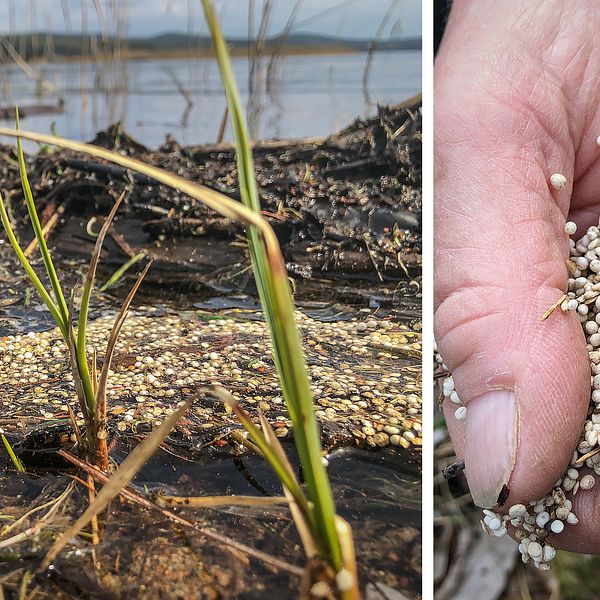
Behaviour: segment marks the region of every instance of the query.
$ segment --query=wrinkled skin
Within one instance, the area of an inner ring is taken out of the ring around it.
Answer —
[[[510,491],[507,505],[539,498],[551,488],[567,466],[581,433],[589,400],[590,368],[582,328],[575,315],[557,311],[545,322],[540,316],[566,290],[568,242],[564,229],[566,219],[577,222],[579,238],[590,225],[597,225],[600,212],[600,149],[595,141],[600,134],[600,12],[594,0],[530,0],[508,2],[456,0],[435,65],[435,331],[438,348],[454,376],[457,392],[469,411],[466,422],[454,419],[455,405],[445,402],[445,413],[457,455],[465,458],[467,478],[475,499],[485,505],[506,482]],[[576,495],[573,509],[581,520],[552,541],[558,547],[589,553],[600,551],[600,483],[593,490]],[[513,392],[516,405],[512,447],[507,442],[502,424],[507,415],[501,392]],[[557,191],[547,183],[551,173],[564,173],[569,184]],[[507,466],[505,482],[497,479]]]

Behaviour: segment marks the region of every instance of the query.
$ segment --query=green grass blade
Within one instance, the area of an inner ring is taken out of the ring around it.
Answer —
[[[313,406],[313,400],[300,338],[294,315],[294,306],[285,269],[269,260],[257,231],[251,227],[248,233],[251,254],[259,294],[270,329],[275,361],[280,376],[282,391],[294,425],[294,435],[310,497],[313,503],[314,521],[319,525],[313,534],[323,553],[337,571],[343,566],[343,560],[335,523],[335,508],[327,474],[321,459],[321,442]],[[244,116],[226,45],[210,0],[201,0],[212,38],[227,99],[235,142],[240,192],[243,203],[256,212],[260,213],[260,203],[254,173],[254,165]]]
[[[107,385],[109,373],[114,352],[119,334],[127,316],[131,304],[143,280],[152,264],[152,261],[149,261],[139,276],[122,305],[109,336],[102,369],[98,381],[96,399],[97,403],[95,420],[98,426],[102,426],[106,418],[106,405]]]
[[[77,339],[75,348],[76,352],[78,368],[81,378],[90,413],[95,415],[96,403],[94,388],[91,379],[87,360],[86,347],[86,334],[90,300],[100,255],[103,243],[109,228],[123,199],[125,194],[123,193],[117,200],[105,221],[97,238],[90,262],[83,289],[78,320]]]
[[[297,529],[304,547],[307,557],[312,558],[318,555],[318,549],[313,534],[314,524],[311,528],[307,519],[312,516],[304,514],[299,510],[296,502],[290,502],[289,505]],[[266,440],[277,454],[293,479],[297,481],[295,473],[279,439],[277,437],[273,429],[262,412],[259,412],[260,423],[262,432]],[[284,495],[289,499],[293,499],[288,489],[283,485]]]
[[[94,441],[91,435],[93,428],[92,424],[93,414],[90,410],[86,396],[77,359],[75,332],[72,325],[74,310],[75,289],[72,289],[70,297],[70,301],[68,309],[68,339],[69,357],[77,396],[84,419],[86,430],[86,437],[89,449],[94,447]]]
[[[62,323],[67,323],[68,310],[66,302],[49,252],[36,209],[30,185],[28,179],[22,145],[20,137],[18,137],[17,142],[18,158],[21,181],[23,191],[29,216],[40,251],[56,300],[56,305],[62,317]],[[17,108],[16,113],[16,127],[19,131],[19,117]]]
[[[28,277],[40,295],[42,300],[47,307],[65,339],[68,340],[68,333],[67,326],[57,306],[50,295],[47,291],[32,267],[20,246],[12,228],[1,193],[0,193],[0,217],[8,239],[14,251],[22,265]]]
[[[138,262],[147,256],[147,254],[145,251],[141,251],[132,257],[120,267],[116,270],[114,274],[99,288],[99,292],[104,292],[110,287],[118,282],[128,270]]]
[[[8,440],[2,432],[0,435],[7,452],[17,471],[21,472],[25,472],[25,469],[19,458],[18,458]]]
[[[223,388],[215,385],[211,390],[219,399],[226,403],[233,411],[240,422],[249,433],[252,441],[258,448],[275,471],[283,485],[288,489],[305,516],[309,516],[308,504],[302,490],[293,473],[289,464],[282,460],[275,449],[272,447],[264,433],[260,430],[250,417],[239,405],[238,400]]]

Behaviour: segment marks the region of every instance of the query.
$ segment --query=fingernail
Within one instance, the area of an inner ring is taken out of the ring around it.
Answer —
[[[473,399],[468,404],[464,448],[465,470],[471,494],[475,503],[482,508],[490,508],[494,507],[503,488],[508,483],[514,467],[518,440],[518,414],[515,395],[511,390],[495,390]]]

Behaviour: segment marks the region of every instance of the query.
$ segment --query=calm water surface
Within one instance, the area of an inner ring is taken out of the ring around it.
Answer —
[[[213,142],[217,137],[225,103],[215,62],[211,59],[168,59],[102,63],[58,63],[32,66],[35,73],[26,74],[14,65],[0,67],[0,106],[43,104],[55,104],[61,95],[65,102],[64,114],[24,117],[22,127],[48,133],[53,121],[61,135],[77,139],[91,139],[95,132],[121,119],[128,132],[146,145],[157,146],[163,142],[168,132],[184,144]],[[234,70],[248,113],[248,119],[253,138],[283,138],[328,135],[360,116],[375,114],[377,103],[396,103],[419,92],[421,88],[421,51],[401,51],[375,54],[372,62],[367,96],[363,91],[362,78],[367,55],[363,53],[339,55],[282,57],[278,62],[274,77],[266,78],[268,58],[257,72],[249,102],[248,62],[246,58],[234,58]],[[13,121],[0,121],[5,126]],[[228,131],[224,139],[231,139]]]

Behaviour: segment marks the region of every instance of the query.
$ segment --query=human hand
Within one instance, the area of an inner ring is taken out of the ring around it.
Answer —
[[[511,490],[506,505],[542,498],[562,475],[580,438],[589,402],[590,369],[585,337],[576,315],[558,310],[543,322],[540,316],[566,291],[568,244],[564,221],[576,221],[580,235],[600,217],[600,152],[596,140],[600,133],[600,14],[594,1],[532,0],[509,2],[455,0],[435,67],[435,331],[439,351],[452,372],[459,397],[468,408],[465,423],[454,418],[456,406],[446,401],[445,415],[457,455],[465,459],[467,479],[475,502],[484,507],[494,506],[504,485]],[[577,551],[600,552],[600,490],[600,485],[575,497],[573,503],[580,524],[566,528],[555,545]],[[569,183],[559,191],[548,185],[551,173],[564,173]]]

